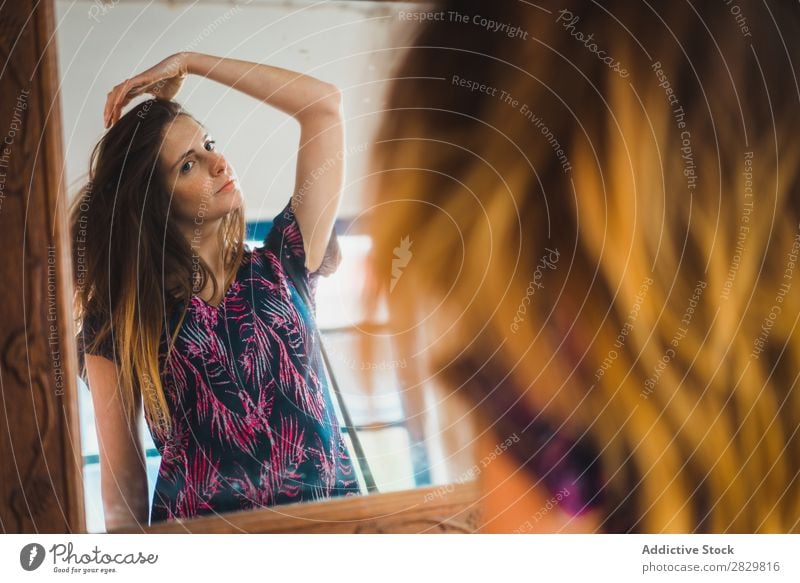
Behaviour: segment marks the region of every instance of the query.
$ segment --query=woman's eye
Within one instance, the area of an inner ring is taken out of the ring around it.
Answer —
[[[192,162],[194,161],[187,161],[181,168],[180,172],[184,174],[190,170],[192,166],[189,165],[194,163]],[[212,140],[210,140],[206,142],[205,146],[207,147],[210,145],[214,146],[216,142]],[[213,147],[208,150],[212,150],[215,148]]]

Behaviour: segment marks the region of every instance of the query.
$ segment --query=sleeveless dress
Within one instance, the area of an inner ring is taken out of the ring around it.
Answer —
[[[166,363],[167,335],[162,335],[160,353],[161,378],[169,406],[173,431],[163,436],[146,414],[146,420],[161,459],[151,507],[150,522],[361,494],[335,412],[314,330],[315,304],[309,309],[287,275],[281,261],[292,262],[307,280],[313,302],[318,276],[334,273],[341,260],[336,231],[332,232],[322,266],[311,274],[306,267],[303,240],[289,202],[275,218],[262,246],[246,252],[233,283],[218,306],[211,306],[197,294],[191,297],[168,367]],[[97,324],[87,317],[78,350],[88,342]],[[175,310],[170,319],[170,332],[174,331],[180,319],[180,310]],[[112,360],[115,355],[110,341],[102,352]]]

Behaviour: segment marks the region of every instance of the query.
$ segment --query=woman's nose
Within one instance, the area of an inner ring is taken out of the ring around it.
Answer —
[[[214,169],[215,175],[225,172],[227,167],[227,163],[223,155],[218,155],[216,159],[215,158],[215,163],[213,167]]]

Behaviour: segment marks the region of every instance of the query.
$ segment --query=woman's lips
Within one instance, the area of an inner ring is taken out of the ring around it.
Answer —
[[[218,192],[226,192],[230,190],[234,187],[235,180],[231,179],[226,183],[223,186]]]

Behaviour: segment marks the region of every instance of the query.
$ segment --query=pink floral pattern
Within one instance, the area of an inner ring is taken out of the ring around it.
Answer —
[[[151,507],[151,522],[341,496],[361,494],[355,473],[337,421],[314,333],[314,305],[309,311],[284,269],[281,260],[294,262],[306,278],[313,297],[318,277],[333,274],[342,259],[335,230],[332,234],[322,266],[312,274],[307,271],[302,236],[289,203],[276,217],[263,245],[247,252],[235,280],[218,306],[212,306],[196,295],[189,301],[185,320],[178,335],[170,364],[166,365],[166,334],[161,341],[162,382],[168,399],[173,427],[171,435],[162,435],[147,418],[151,434],[162,457]],[[170,331],[176,327],[180,314],[178,309],[171,317]]]

